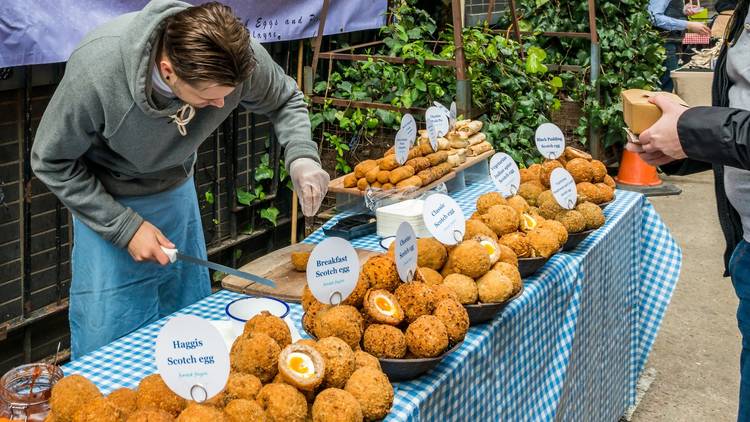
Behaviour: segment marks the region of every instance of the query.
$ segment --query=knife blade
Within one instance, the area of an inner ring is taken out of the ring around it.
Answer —
[[[272,288],[276,288],[277,287],[275,283],[269,279],[219,264],[180,253],[177,249],[173,249],[162,247],[161,248],[169,258],[171,263],[173,263],[178,259],[182,261],[206,267],[218,271],[245,279],[265,285]]]

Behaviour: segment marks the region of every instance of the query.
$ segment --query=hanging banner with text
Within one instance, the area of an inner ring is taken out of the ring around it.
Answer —
[[[88,32],[122,14],[139,11],[148,4],[148,0],[99,0],[95,1],[69,0],[2,0],[0,4],[0,68],[24,65],[63,62],[68,60],[70,54]],[[323,0],[277,0],[273,1],[251,0],[220,0],[233,9],[234,13],[243,21],[254,38],[263,43],[316,37]],[[331,0],[325,26],[324,35],[330,35],[379,28],[385,25],[385,15],[388,0]],[[190,4],[199,5],[208,1],[202,0],[187,0]]]

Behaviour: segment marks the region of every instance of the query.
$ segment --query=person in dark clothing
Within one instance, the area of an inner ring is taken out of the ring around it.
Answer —
[[[734,10],[737,6],[737,0],[717,0],[714,6],[717,13],[721,13],[725,11],[729,11]]]
[[[667,173],[685,175],[713,168],[720,225],[726,240],[727,247],[724,254],[725,276],[730,275],[739,301],[737,316],[739,329],[742,335],[741,373],[738,421],[750,421],[750,74],[744,71],[750,64],[750,22],[748,18],[749,0],[739,0],[715,69],[712,96],[713,107],[696,107],[687,109],[662,96],[656,96],[652,101],[663,110],[663,115],[659,121],[639,136],[638,143],[629,143],[625,148],[638,154],[648,163],[659,166]]]
[[[665,40],[665,51],[666,55],[665,64],[665,73],[662,77],[660,82],[662,91],[672,92],[674,86],[671,77],[671,72],[679,67],[678,53],[681,51],[683,38],[686,31],[703,35],[710,35],[710,30],[705,24],[698,22],[691,22],[687,20],[687,15],[695,13],[692,8],[685,6],[684,0],[649,0],[648,10],[653,24],[656,28],[660,29]]]

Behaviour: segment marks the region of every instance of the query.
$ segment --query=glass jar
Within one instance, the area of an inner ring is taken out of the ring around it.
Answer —
[[[0,416],[13,420],[33,422],[42,422],[50,412],[50,406],[49,402],[52,388],[56,382],[63,378],[63,372],[58,366],[42,363],[35,363],[17,367],[6,373],[0,380]]]

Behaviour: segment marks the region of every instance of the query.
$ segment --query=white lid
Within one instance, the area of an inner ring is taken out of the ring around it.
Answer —
[[[411,199],[382,207],[377,209],[376,213],[378,217],[390,215],[399,216],[409,218],[409,217],[420,218],[423,212],[424,200]]]

